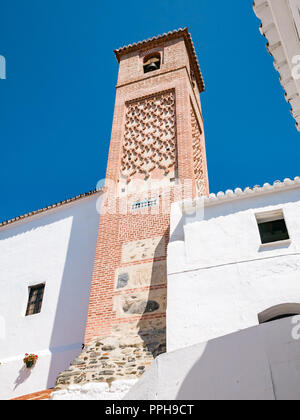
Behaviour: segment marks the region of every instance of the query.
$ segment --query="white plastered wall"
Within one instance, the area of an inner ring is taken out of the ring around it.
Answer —
[[[8,399],[54,387],[58,373],[67,368],[69,364],[80,352],[84,337],[99,220],[99,215],[96,209],[96,201],[100,199],[100,193],[34,216],[0,229],[0,399]],[[45,290],[41,313],[30,316],[25,316],[28,298],[28,287],[45,282]],[[25,353],[35,353],[40,357],[32,370],[25,369],[22,359]]]
[[[202,342],[247,328],[258,324],[258,314],[267,309],[279,304],[300,303],[300,188],[296,187],[285,191],[275,191],[268,194],[212,203],[208,200],[205,205],[204,212],[200,210],[193,215],[187,215],[179,202],[172,205],[171,224],[171,238],[168,249],[168,289],[167,312],[167,350],[171,351]],[[274,246],[261,246],[261,242],[255,214],[279,209],[283,211],[290,237],[290,241]]]

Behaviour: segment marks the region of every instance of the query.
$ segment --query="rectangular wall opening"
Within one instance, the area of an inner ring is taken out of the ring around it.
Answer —
[[[256,214],[256,218],[258,225],[260,235],[262,244],[275,243],[281,241],[289,240],[290,239],[286,224],[284,217],[283,210],[278,210],[280,211],[268,212],[264,213]]]

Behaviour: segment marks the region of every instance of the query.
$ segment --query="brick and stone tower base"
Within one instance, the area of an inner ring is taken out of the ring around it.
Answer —
[[[172,202],[202,194],[208,194],[208,183],[203,125],[200,100],[200,93],[205,89],[192,41],[188,29],[183,29],[116,50],[115,54],[120,65],[111,140],[106,179],[106,192],[101,215],[85,340],[85,348],[80,356],[74,360],[69,369],[58,376],[56,389],[61,389],[71,384],[83,384],[87,382],[112,382],[118,379],[135,378],[139,377],[156,356],[166,351],[166,307],[167,279],[166,262],[169,233],[170,206]]]

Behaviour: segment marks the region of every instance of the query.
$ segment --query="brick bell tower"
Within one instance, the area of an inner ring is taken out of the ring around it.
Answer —
[[[85,339],[85,348],[82,353],[72,364],[67,373],[62,373],[57,379],[57,389],[61,389],[70,384],[102,381],[111,382],[118,379],[139,377],[156,356],[166,351],[166,300],[167,288],[166,259],[169,236],[169,216],[170,204],[177,199],[181,199],[182,183],[188,182],[188,197],[198,194],[208,194],[208,182],[203,124],[200,99],[200,94],[205,88],[191,37],[187,29],[179,30],[125,47],[114,51],[120,67],[116,91],[116,98],[106,179],[106,192],[100,222]],[[146,191],[138,192],[131,187],[137,182],[147,185],[159,181],[164,185],[163,191],[156,186]]]

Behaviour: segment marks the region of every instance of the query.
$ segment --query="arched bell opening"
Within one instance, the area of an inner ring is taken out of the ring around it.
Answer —
[[[154,53],[156,54],[152,54],[145,57],[143,63],[144,73],[146,73],[160,69],[161,63],[161,57],[159,53]]]

